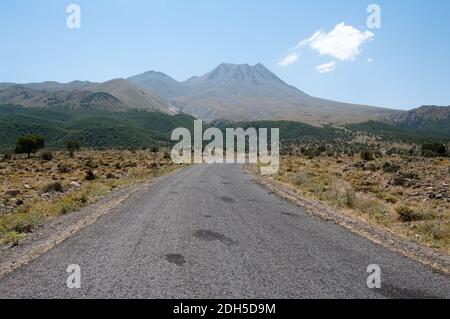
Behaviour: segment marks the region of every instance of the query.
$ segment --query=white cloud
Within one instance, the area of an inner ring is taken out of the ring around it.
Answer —
[[[299,57],[298,53],[294,52],[291,52],[284,58],[278,62],[278,65],[281,66],[286,66],[291,64],[295,62],[299,59]]]
[[[372,58],[368,58],[367,61],[368,63],[372,63],[373,61],[373,59]]]
[[[326,73],[333,72],[336,68],[336,62],[334,61],[320,65],[316,67],[316,70],[321,73]]]
[[[313,49],[319,52],[320,55],[328,55],[343,61],[354,60],[361,52],[361,46],[365,43],[373,40],[374,34],[369,31],[361,31],[354,27],[341,23],[336,25],[334,29],[328,33],[321,31],[317,31],[309,38],[299,43],[294,49],[298,50],[308,45]]]

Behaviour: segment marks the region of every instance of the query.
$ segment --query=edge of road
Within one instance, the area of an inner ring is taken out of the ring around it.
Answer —
[[[442,253],[432,248],[424,246],[409,240],[393,232],[371,224],[352,216],[344,214],[324,204],[311,200],[305,198],[299,194],[294,192],[292,187],[283,183],[259,175],[256,165],[246,164],[244,167],[245,172],[249,174],[255,182],[274,194],[304,209],[307,214],[317,216],[326,222],[336,224],[354,233],[403,256],[407,257],[423,264],[442,274],[450,275],[450,256]]]
[[[40,256],[54,248],[67,239],[73,236],[85,228],[97,222],[99,218],[109,213],[114,209],[118,207],[130,197],[134,193],[150,189],[156,183],[163,180],[189,167],[180,167],[166,174],[149,181],[144,182],[131,186],[118,189],[109,193],[95,202],[85,207],[66,215],[55,218],[47,222],[40,226],[23,241],[20,245],[13,247],[5,247],[0,249],[0,279],[17,269],[28,264]]]

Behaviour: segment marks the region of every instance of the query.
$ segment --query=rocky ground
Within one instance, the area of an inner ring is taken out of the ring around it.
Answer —
[[[38,154],[30,158],[16,155],[11,159],[3,160],[0,164],[0,243],[15,245],[38,225],[53,217],[66,214],[76,209],[87,205],[113,190],[157,177],[175,168],[167,152],[152,152],[148,150],[126,151],[111,150],[105,151],[95,151],[85,150],[77,153],[72,157],[66,152],[53,152],[49,158]]]
[[[287,155],[282,157],[279,174],[274,178],[278,181],[288,184],[296,191],[307,197],[324,203],[343,212],[390,230],[396,233],[446,253],[450,253],[450,162],[448,158],[429,158],[394,155],[390,156],[384,155],[369,161],[362,160],[359,155],[351,156],[330,156],[322,155],[311,159],[300,155]]]

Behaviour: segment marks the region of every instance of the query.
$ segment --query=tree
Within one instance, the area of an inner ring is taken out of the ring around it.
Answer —
[[[445,156],[447,152],[446,147],[444,144],[438,143],[430,143],[428,144],[423,144],[422,147],[422,155],[426,157],[432,157]]]
[[[152,146],[150,149],[150,150],[153,154],[155,158],[156,156],[156,155],[159,151],[159,147],[157,146]]]
[[[45,140],[42,136],[32,135],[26,135],[19,138],[16,143],[15,153],[18,154],[27,154],[28,157],[30,157],[31,153],[35,153],[40,149],[44,148],[45,144]]]
[[[66,148],[68,151],[71,157],[73,157],[75,152],[80,150],[81,146],[79,142],[75,141],[68,141],[66,144]]]

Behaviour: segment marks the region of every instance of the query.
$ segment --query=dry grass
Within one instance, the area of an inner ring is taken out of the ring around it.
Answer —
[[[15,245],[37,226],[52,218],[69,213],[85,206],[97,200],[106,194],[120,187],[124,187],[155,178],[177,168],[163,152],[155,154],[147,150],[135,151],[114,151],[82,151],[71,157],[66,153],[54,151],[52,160],[44,160],[38,156],[29,159],[22,157],[0,163],[0,175],[1,179],[0,190],[0,244],[10,244]]]
[[[405,158],[398,156],[385,156],[366,163],[358,156],[353,157],[345,156],[332,157],[322,156],[311,159],[297,155],[287,155],[282,157],[279,173],[275,179],[295,186],[296,191],[312,199],[323,202],[345,213],[351,214],[372,223],[389,229],[399,234],[450,254],[450,196],[449,192],[450,176],[450,163],[448,159]]]

